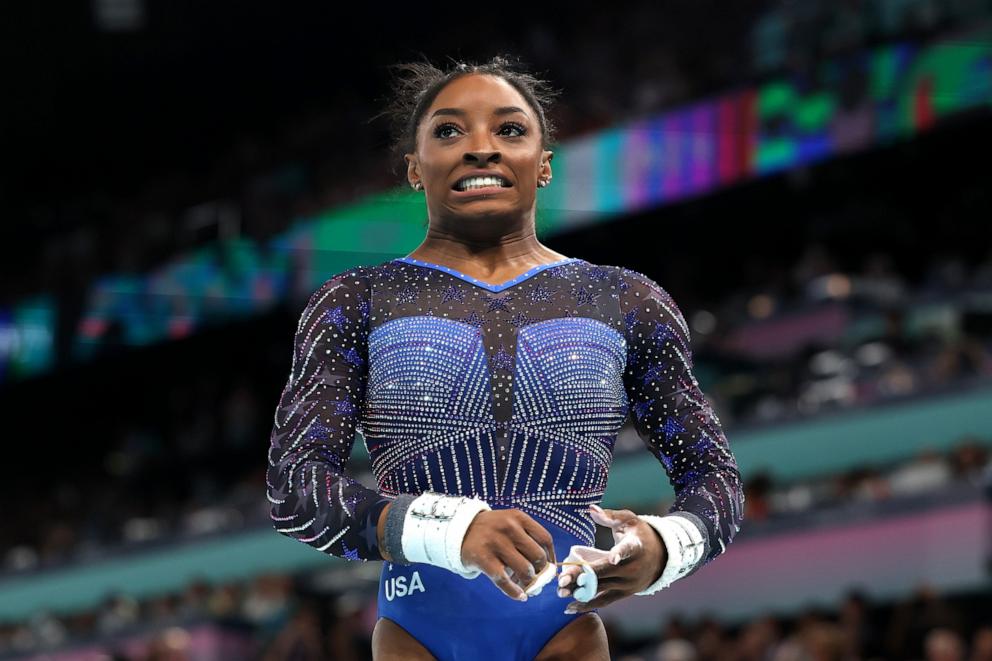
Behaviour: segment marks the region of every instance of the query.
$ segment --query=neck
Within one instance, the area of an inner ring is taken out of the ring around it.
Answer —
[[[481,240],[455,234],[433,227],[428,229],[425,240],[409,255],[417,259],[450,265],[467,264],[490,271],[496,271],[500,268],[510,266],[514,267],[536,265],[565,258],[565,256],[550,249],[539,242],[533,230],[510,233],[491,240]]]

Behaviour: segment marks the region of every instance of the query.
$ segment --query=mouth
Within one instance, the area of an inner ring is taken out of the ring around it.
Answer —
[[[476,175],[469,175],[458,180],[452,187],[453,191],[467,195],[472,194],[491,194],[507,188],[511,188],[512,184],[506,179],[499,175],[480,176]]]

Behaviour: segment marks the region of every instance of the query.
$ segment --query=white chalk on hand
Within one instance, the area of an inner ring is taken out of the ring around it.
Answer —
[[[535,576],[534,580],[525,588],[525,593],[531,597],[538,595],[542,590],[545,585],[552,581],[557,574],[557,565],[549,562],[541,572]]]
[[[569,555],[564,559],[563,564],[575,564],[581,566],[582,573],[577,576],[576,581],[577,588],[573,591],[572,596],[576,601],[585,602],[591,601],[596,595],[598,591],[598,577],[591,565],[595,561],[601,561],[609,556],[610,552],[587,546],[575,545],[571,547]]]

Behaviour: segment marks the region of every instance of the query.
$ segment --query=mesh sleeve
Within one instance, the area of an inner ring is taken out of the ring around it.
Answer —
[[[389,500],[344,474],[354,442],[359,413],[363,405],[367,375],[367,345],[370,292],[368,277],[359,270],[336,275],[326,282],[312,295],[302,313],[295,334],[291,370],[276,409],[270,443],[266,481],[272,521],[277,531],[326,553],[352,560],[382,560],[376,534],[377,518]]]
[[[627,357],[624,381],[634,426],[649,450],[663,465],[677,496],[668,514],[684,516],[700,528],[707,549],[689,575],[726,550],[739,530],[743,517],[744,494],[738,466],[716,415],[703,395],[693,374],[689,331],[683,316],[670,295],[647,276],[628,269],[620,269],[619,290],[621,309],[624,316]]]

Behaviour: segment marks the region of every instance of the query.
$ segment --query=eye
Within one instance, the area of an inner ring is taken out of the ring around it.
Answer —
[[[451,129],[458,129],[455,125],[449,122],[448,122],[437,125],[433,132],[433,136],[440,138],[449,137],[443,134],[443,132],[450,128]]]
[[[461,131],[456,125],[450,122],[446,122],[438,125],[434,128],[433,133],[434,137],[444,139],[452,136],[446,131],[451,130]],[[499,134],[504,134],[503,132],[508,129],[515,130],[519,133],[515,135],[508,135],[505,137],[521,137],[527,133],[527,129],[519,123],[513,122],[505,122],[500,127]]]
[[[506,122],[500,127],[500,132],[507,128],[515,129],[519,131],[518,135],[507,137],[519,137],[523,135],[527,132],[526,128],[519,124],[514,122]]]

